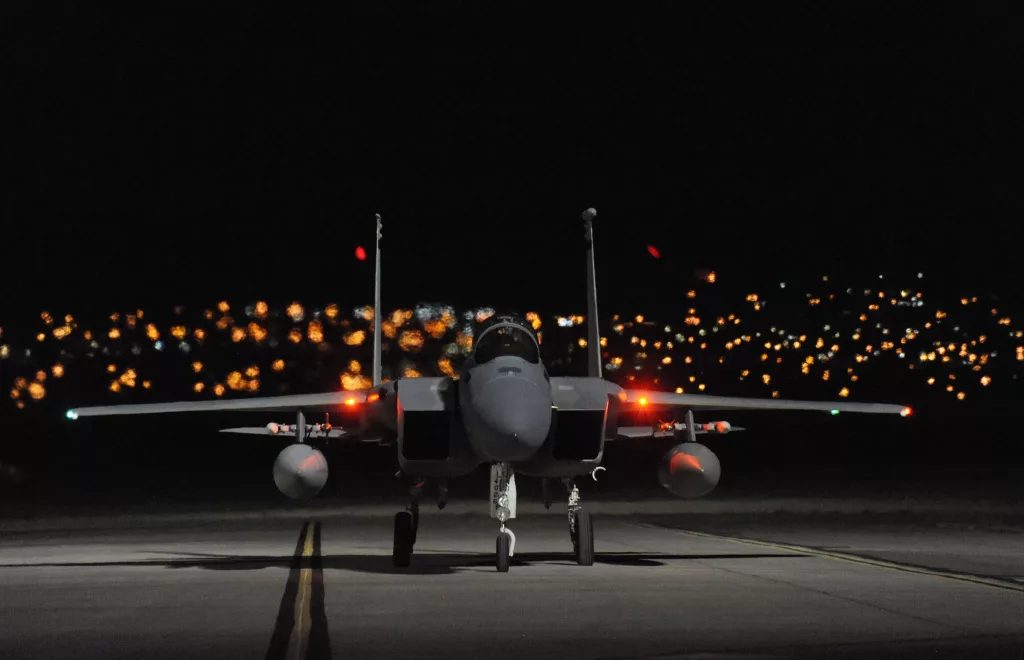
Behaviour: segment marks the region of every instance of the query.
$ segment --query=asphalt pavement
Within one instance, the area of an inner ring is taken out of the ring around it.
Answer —
[[[510,573],[496,573],[493,556],[498,523],[481,514],[461,514],[425,509],[411,567],[391,567],[392,520],[385,516],[320,515],[309,520],[280,518],[196,521],[163,520],[85,529],[24,528],[0,533],[0,657],[14,659],[163,658],[601,658],[952,657],[1024,658],[1024,535],[1017,529],[982,529],[902,521],[897,524],[813,520],[664,515],[595,515],[596,564],[588,568],[574,564],[564,513],[527,514],[509,523],[518,541]]]

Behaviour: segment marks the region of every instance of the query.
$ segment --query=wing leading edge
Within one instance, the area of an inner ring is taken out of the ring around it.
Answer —
[[[365,390],[279,396],[275,397],[260,397],[204,401],[181,401],[175,402],[88,407],[69,409],[66,414],[67,418],[74,420],[80,417],[122,415],[135,415],[169,413],[233,411],[294,411],[300,409],[312,412],[336,410],[345,406],[366,403],[369,392]]]
[[[814,401],[808,401],[777,399],[766,399],[673,393],[656,391],[624,390],[627,397],[625,402],[639,406],[666,407],[680,407],[698,411],[737,410],[787,410],[864,413],[869,414],[897,414],[905,417],[911,414],[911,407],[896,404]]]

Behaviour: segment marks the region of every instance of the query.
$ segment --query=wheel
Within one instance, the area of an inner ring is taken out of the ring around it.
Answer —
[[[413,546],[415,545],[417,538],[418,527],[419,519],[419,510],[418,506],[412,510],[411,515],[412,519],[411,528],[411,538],[410,545]]]
[[[410,563],[410,557],[412,553],[413,541],[413,518],[411,513],[407,511],[403,511],[395,514],[394,527],[393,565],[397,567],[407,567]]]
[[[496,564],[498,572],[508,572],[510,567],[510,536],[504,532],[497,535],[496,546]]]
[[[574,542],[577,564],[584,566],[591,566],[594,562],[594,550],[592,521],[590,512],[581,510],[576,513],[575,525],[576,529]]]

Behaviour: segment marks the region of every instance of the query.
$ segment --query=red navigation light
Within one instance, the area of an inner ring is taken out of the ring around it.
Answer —
[[[650,255],[655,258],[660,258],[660,253],[658,249],[652,245],[647,245],[647,249]]]
[[[345,400],[345,404],[349,406],[351,406],[355,405],[356,401],[354,398],[349,398]]]
[[[355,255],[358,260],[363,261],[365,260],[367,255],[365,250],[362,246],[358,246],[355,250]]]
[[[639,405],[642,406],[646,406],[648,403],[648,399],[645,397],[640,397],[638,401]]]
[[[906,417],[911,415],[913,410],[909,407],[904,407],[901,411],[901,416]]]

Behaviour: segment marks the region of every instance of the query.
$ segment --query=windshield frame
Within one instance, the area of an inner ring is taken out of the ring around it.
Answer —
[[[485,364],[503,356],[517,357],[531,364],[537,364],[540,360],[540,348],[535,336],[519,324],[511,322],[503,322],[491,326],[478,336],[474,344],[473,355],[475,364]],[[499,350],[504,346],[500,342],[499,335],[505,335],[516,338],[512,342],[517,350],[503,352]],[[482,347],[485,353],[479,353]]]

